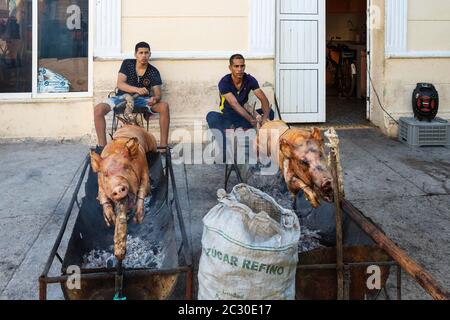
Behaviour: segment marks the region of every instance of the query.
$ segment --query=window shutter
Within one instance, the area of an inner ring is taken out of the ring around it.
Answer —
[[[121,54],[121,0],[95,0],[95,22],[94,45],[94,56],[102,58],[115,57],[119,57]]]
[[[385,50],[387,56],[392,55],[404,53],[407,51],[407,41],[408,19],[408,4],[407,0],[386,0],[386,32],[385,37],[386,41]]]
[[[275,56],[275,0],[251,0],[251,4],[249,22],[250,26],[250,53],[257,55],[268,56]]]

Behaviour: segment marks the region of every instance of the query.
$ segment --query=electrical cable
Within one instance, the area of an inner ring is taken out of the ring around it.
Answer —
[[[370,72],[368,72],[368,74],[373,91],[374,91],[378,101],[378,103],[380,107],[398,126],[399,124],[399,122],[395,119],[393,117],[383,106],[380,99],[379,95],[376,89],[375,88]]]

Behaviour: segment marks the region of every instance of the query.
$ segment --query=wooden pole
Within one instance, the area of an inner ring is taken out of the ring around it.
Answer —
[[[121,261],[125,259],[126,255],[127,233],[127,205],[121,202],[121,203],[116,204],[116,214],[117,214],[115,226],[114,241],[114,254],[117,259]]]
[[[186,274],[186,286],[185,299],[188,300],[192,300],[193,298],[193,272],[192,267],[193,269],[192,265],[191,267],[187,273]]]
[[[404,270],[420,284],[424,290],[432,296],[436,300],[450,300],[450,293],[439,285],[436,280],[411,258],[391,240],[378,228],[356,208],[351,203],[344,199],[342,201],[342,208],[349,216],[356,223],[388,254],[400,265],[400,267]]]
[[[337,166],[336,151],[332,149],[330,152],[331,162],[331,169],[332,173],[334,194],[334,198],[336,209],[336,247],[337,269],[337,300],[344,300],[344,272],[343,249],[342,217],[341,204],[341,197],[339,189],[338,174]]]
[[[39,279],[39,300],[42,301],[48,300],[47,299],[47,287],[46,278],[43,276],[42,275]]]

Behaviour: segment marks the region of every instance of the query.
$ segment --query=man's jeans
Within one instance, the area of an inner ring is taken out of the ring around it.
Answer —
[[[215,139],[223,153],[223,161],[226,162],[226,129],[236,129],[241,128],[244,130],[252,129],[253,127],[249,122],[244,119],[240,121],[236,122],[233,121],[228,117],[221,113],[217,112],[209,112],[206,118],[210,130],[214,130],[213,133],[215,133]],[[271,110],[269,118],[270,120],[274,120],[275,115],[273,110]],[[264,110],[260,109],[256,111],[261,115],[263,115],[263,111]],[[221,136],[217,136],[220,132]],[[214,132],[216,129],[218,132]]]

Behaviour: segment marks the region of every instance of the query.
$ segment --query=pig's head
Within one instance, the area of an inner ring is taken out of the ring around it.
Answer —
[[[332,177],[327,165],[323,149],[324,142],[319,129],[313,128],[311,131],[297,130],[288,136],[280,138],[280,149],[284,156],[291,160],[292,168],[297,176],[317,194],[321,198],[328,202],[333,202],[333,196]]]
[[[127,201],[130,208],[134,206],[138,189],[138,177],[132,166],[132,161],[137,158],[139,150],[139,145],[137,139],[133,138],[124,143],[123,141],[111,141],[107,153],[103,152],[101,156],[94,152],[91,152],[91,165],[94,172],[98,173],[99,181],[99,186],[101,186],[106,196],[116,204],[120,202]]]

